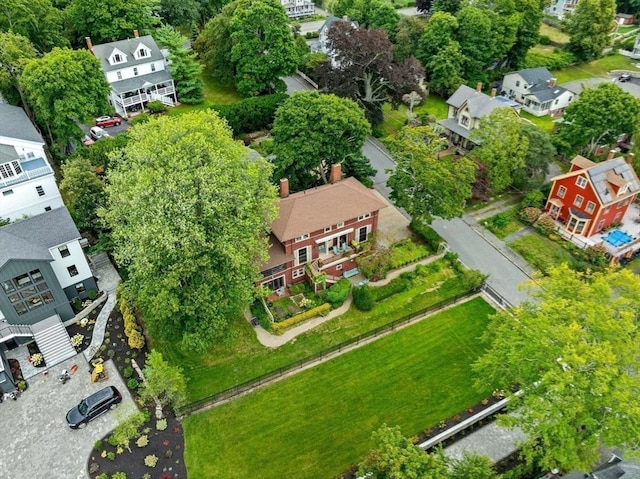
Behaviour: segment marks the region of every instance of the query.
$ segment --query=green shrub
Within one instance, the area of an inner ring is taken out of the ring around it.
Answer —
[[[530,52],[526,54],[525,61],[525,68],[530,68],[545,67],[551,70],[559,70],[567,67],[576,62],[575,57],[570,53],[566,51],[561,52],[545,53]]]
[[[124,368],[123,373],[124,378],[128,378],[127,379],[131,377],[133,373],[133,368],[130,366],[128,366]]]
[[[103,441],[101,440],[99,440],[94,443],[94,450],[99,452],[103,450]]]
[[[115,452],[111,451],[106,453],[108,454],[106,455],[109,460],[114,461],[115,459]]]
[[[166,430],[167,426],[167,420],[165,419],[158,419],[156,423],[156,428],[158,431],[162,431]]]
[[[347,279],[341,279],[335,284],[331,286],[328,290],[327,296],[327,300],[331,305],[334,309],[339,307],[343,304],[347,297],[349,293],[351,285],[350,281]]]
[[[130,124],[133,126],[134,125],[148,122],[151,118],[149,114],[145,113],[143,113],[136,116],[130,120]]]
[[[542,213],[542,212],[539,208],[531,207],[527,207],[519,212],[519,216],[522,221],[527,224],[532,224],[536,222]]]
[[[373,294],[371,288],[367,285],[362,286],[354,288],[352,292],[353,300],[354,304],[356,308],[362,311],[369,311],[374,307],[375,303]]]
[[[445,240],[432,228],[428,225],[414,219],[410,224],[410,228],[422,239],[430,250],[434,253],[438,251],[440,243]]]
[[[98,297],[98,292],[95,290],[89,290],[87,293],[87,298],[93,301],[94,300]]]
[[[212,105],[211,108],[217,112],[221,117],[225,119],[236,135],[258,131],[268,128],[273,122],[276,110],[289,96],[285,94],[275,94],[256,97],[248,98],[236,103],[220,105]]]
[[[139,383],[139,381],[138,380],[134,378],[130,378],[127,382],[127,387],[128,385],[129,389],[135,389],[138,387]]]
[[[145,340],[143,334],[138,331],[134,329],[130,332],[128,340],[128,344],[131,348],[136,349],[142,349],[145,344]]]
[[[538,40],[541,45],[550,45],[552,41],[550,37],[546,35],[540,35]]]
[[[127,474],[124,472],[117,472],[111,475],[111,479],[127,479]]]
[[[531,207],[540,208],[543,208],[547,196],[540,191],[535,190],[526,194],[519,205],[523,208]]]
[[[550,216],[546,215],[541,215],[538,219],[535,224],[536,229],[543,235],[547,236],[555,231],[556,226],[554,220]]]
[[[409,287],[409,282],[406,278],[401,276],[392,280],[387,284],[383,286],[372,288],[372,295],[375,302],[379,302],[401,292],[405,291]]]
[[[501,229],[508,225],[512,218],[512,215],[507,212],[500,212],[492,217],[489,221],[492,226],[497,229]]]
[[[305,293],[306,289],[306,284],[305,282],[302,282],[291,285],[289,289],[291,295],[295,295],[294,296],[298,294]]]
[[[96,475],[96,479],[109,479],[108,475],[106,473],[102,473],[97,476]]]
[[[320,306],[306,311],[297,315],[280,322],[272,324],[272,328],[275,332],[279,332],[284,330],[289,327],[305,320],[312,318],[319,315],[325,315],[331,310],[331,306],[329,303],[325,303]]]
[[[150,102],[147,105],[147,109],[153,114],[157,114],[166,111],[167,107],[161,101],[157,100]]]
[[[149,455],[145,457],[144,462],[146,466],[150,467],[154,467],[156,466],[158,461],[158,457],[155,455]]]

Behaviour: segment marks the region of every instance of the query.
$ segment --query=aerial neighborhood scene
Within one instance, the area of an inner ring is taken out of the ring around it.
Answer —
[[[631,0],[31,0],[0,1],[0,424],[3,428],[0,467],[2,479],[640,479],[640,1]]]

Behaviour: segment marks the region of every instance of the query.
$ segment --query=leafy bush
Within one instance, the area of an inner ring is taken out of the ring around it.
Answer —
[[[153,114],[157,114],[166,111],[167,107],[161,101],[157,100],[150,102],[147,105],[147,109]]]
[[[306,284],[305,282],[302,282],[291,285],[289,289],[290,290],[290,294],[294,296],[298,294],[305,293],[306,289]]]
[[[103,441],[101,440],[99,440],[94,443],[94,450],[98,452],[102,451],[103,449]]]
[[[543,208],[547,196],[540,191],[535,190],[526,194],[522,200],[520,204],[522,208],[532,207],[539,208]]]
[[[127,479],[127,474],[124,472],[117,472],[111,475],[111,479]]]
[[[428,247],[434,253],[438,251],[440,243],[445,240],[432,228],[428,225],[416,220],[412,220],[410,224],[410,228],[418,235],[419,235]]]
[[[542,213],[542,212],[539,208],[531,207],[526,207],[519,212],[519,216],[522,221],[527,224],[532,224],[536,222]]]
[[[459,274],[459,281],[464,285],[465,289],[469,290],[481,286],[488,276],[483,274],[479,271],[471,269],[466,269]]]
[[[379,302],[401,292],[405,291],[409,287],[409,282],[406,277],[401,276],[392,280],[387,284],[383,286],[372,288],[372,295],[375,302]]]
[[[272,124],[274,119],[276,110],[289,96],[285,94],[275,94],[256,97],[248,98],[236,103],[220,105],[212,105],[211,108],[217,112],[221,117],[225,119],[233,131],[235,135],[253,132],[265,129]]]
[[[139,386],[139,382],[138,380],[134,378],[130,378],[127,382],[127,387],[128,385],[129,389],[135,389]]]
[[[331,306],[329,303],[325,303],[320,306],[306,311],[297,315],[280,322],[272,324],[272,328],[275,332],[279,332],[291,326],[310,318],[320,315],[325,315],[331,310]]]
[[[385,249],[383,250],[379,250],[371,251],[358,257],[356,260],[357,265],[361,273],[366,277],[375,281],[384,278],[391,267],[392,258],[390,252]]]
[[[108,475],[106,473],[102,473],[97,476],[96,475],[96,479],[109,479]],[[106,457],[106,453],[105,456],[103,457]]]
[[[156,424],[156,428],[158,431],[162,431],[166,430],[167,426],[167,420],[163,418],[164,419],[161,419],[157,420]]]
[[[114,461],[115,459],[115,452],[111,451],[109,452],[107,452],[106,456],[109,460]]]
[[[140,124],[148,122],[151,118],[149,114],[145,113],[143,113],[136,116],[130,120],[130,124],[133,126],[137,124]]]
[[[506,212],[500,212],[495,215],[489,220],[491,224],[494,228],[499,229],[504,228],[512,219],[512,215]]]
[[[70,339],[72,346],[75,348],[79,347],[82,343],[84,339],[84,335],[80,334],[82,333],[78,333],[73,336]]]
[[[547,45],[551,44],[552,41],[550,37],[546,35],[540,35],[538,40],[541,45]]]
[[[92,300],[92,301],[96,299],[98,297],[98,293],[97,291],[92,289],[87,292],[87,295],[88,299]]]
[[[127,379],[131,377],[133,373],[133,368],[130,366],[128,366],[124,368],[123,373],[124,379],[125,377]]]
[[[554,220],[549,216],[545,214],[540,216],[535,224],[536,229],[542,234],[546,236],[554,232],[556,227]]]
[[[545,53],[528,52],[525,58],[524,68],[530,68],[545,67],[551,70],[557,70],[565,68],[576,62],[575,57],[570,53],[566,51],[561,52]]]
[[[143,334],[138,331],[134,329],[131,332],[128,339],[128,344],[130,348],[137,349],[142,349],[145,344],[145,340]]]
[[[150,467],[154,467],[156,466],[158,461],[158,457],[154,454],[155,455],[149,455],[145,457],[144,462],[146,466]]]
[[[141,411],[132,415],[116,426],[108,440],[109,444],[113,446],[119,446],[127,448],[130,452],[129,444],[130,440],[138,434],[138,430],[145,422],[147,415]]]
[[[335,284],[331,286],[328,290],[327,296],[327,300],[331,305],[334,309],[339,307],[343,304],[347,297],[349,293],[351,286],[351,282],[347,279],[341,279]]]
[[[147,446],[149,442],[148,435],[141,435],[136,441],[136,445],[141,448]]]
[[[369,311],[374,307],[375,303],[374,297],[371,288],[367,285],[362,286],[354,288],[352,292],[353,300],[354,304],[356,308],[362,311]]]

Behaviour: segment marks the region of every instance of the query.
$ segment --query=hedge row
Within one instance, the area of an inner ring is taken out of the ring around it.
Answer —
[[[273,123],[277,108],[288,98],[288,94],[274,94],[270,95],[248,98],[236,103],[228,104],[216,104],[211,106],[221,117],[225,119],[236,135],[253,132],[265,129]]]
[[[351,282],[347,279],[343,278],[329,288],[327,293],[326,300],[330,303],[332,308],[336,308],[341,307],[348,295],[351,287]]]
[[[434,230],[430,226],[423,223],[419,221],[413,220],[410,224],[410,228],[422,239],[430,250],[435,253],[438,251],[440,243],[445,240]]]
[[[377,287],[372,288],[372,294],[374,302],[379,302],[401,292],[405,291],[409,285],[409,281],[401,276],[392,280],[387,284],[383,286]]]
[[[117,295],[120,296],[118,307],[123,317],[124,323],[124,332],[128,339],[128,346],[135,349],[142,349],[145,344],[145,340],[144,336],[140,330],[136,317],[131,307],[122,293],[124,291],[120,287]]]
[[[331,305],[328,303],[324,303],[324,304],[301,313],[297,315],[291,317],[283,321],[272,324],[272,329],[276,332],[280,332],[286,329],[291,326],[303,321],[314,317],[320,315],[326,315],[331,309]]]

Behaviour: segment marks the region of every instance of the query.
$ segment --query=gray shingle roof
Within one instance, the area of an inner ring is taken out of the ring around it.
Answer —
[[[15,160],[19,157],[19,155],[15,147],[10,145],[0,144],[0,163],[5,163],[10,161]]]
[[[614,197],[608,187],[609,181],[607,177],[607,172],[612,172],[623,180],[629,183],[628,194],[632,194],[640,192],[640,183],[636,175],[631,166],[627,163],[623,157],[619,157],[599,163],[592,167],[584,170],[589,177],[599,198],[601,203],[605,205],[614,201],[618,201],[619,198]]]
[[[505,98],[501,97],[491,97],[465,85],[461,85],[448,99],[446,103],[458,109],[466,102],[472,118],[480,119],[487,115],[497,108],[510,107],[520,109],[520,105]]]
[[[457,108],[459,108],[466,101],[471,97],[477,93],[476,90],[465,85],[461,85],[449,98],[446,103]]]
[[[48,212],[9,224],[0,228],[0,268],[9,261],[16,259],[31,260],[29,259],[53,260],[48,249],[80,238],[80,234],[68,211],[64,206]]]
[[[538,84],[531,87],[527,96],[533,96],[541,102],[552,100],[557,98],[568,90],[565,88],[558,85],[551,87],[545,84]]]
[[[138,38],[134,38],[108,43],[93,46],[93,53],[101,62],[101,67],[104,72],[119,70],[123,68],[130,67],[155,61],[164,59],[161,51],[151,35],[146,35]],[[107,60],[115,48],[127,55],[127,62],[115,65],[111,65]],[[133,54],[141,43],[150,49],[151,53],[149,57],[145,57],[141,59],[136,59]]]
[[[460,125],[459,125],[456,118],[450,118],[439,121],[438,123],[445,128],[461,136],[466,139],[469,139],[472,131]]]
[[[526,83],[530,84],[545,83],[553,77],[547,68],[542,67],[533,68],[525,69],[515,72],[510,73],[516,73],[520,75]]]
[[[158,84],[172,80],[170,74],[165,70],[160,70],[160,71],[138,76],[115,82],[110,84],[112,89],[116,92],[120,93],[124,93],[140,89],[147,83],[152,84]]]
[[[44,144],[44,140],[30,120],[22,108],[14,106],[4,103],[0,103],[0,136],[25,140]]]

